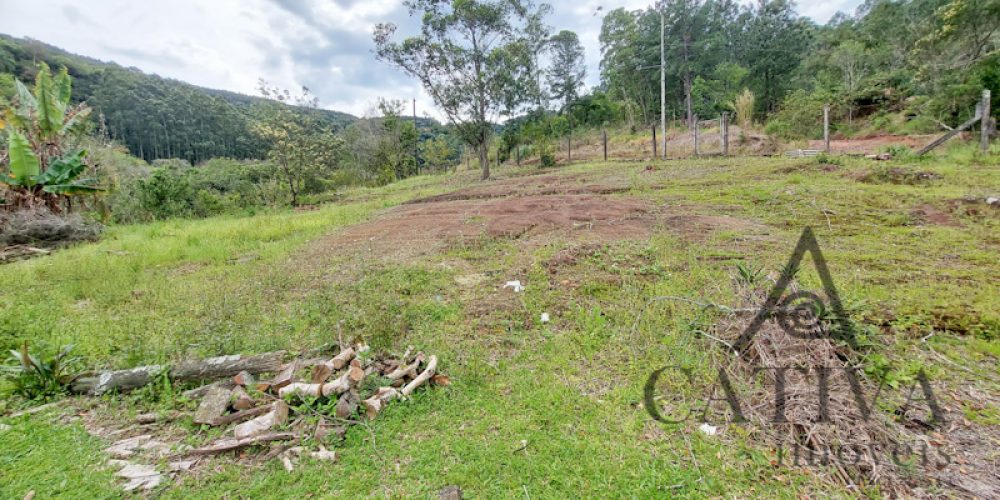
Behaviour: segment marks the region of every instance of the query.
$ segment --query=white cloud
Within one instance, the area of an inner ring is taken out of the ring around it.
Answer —
[[[441,117],[432,110],[432,101],[416,82],[374,58],[370,32],[376,23],[389,20],[401,25],[402,33],[411,33],[418,21],[411,18],[400,0],[175,0],[163,1],[93,0],[83,3],[60,0],[0,0],[0,32],[34,38],[82,55],[117,63],[202,86],[255,94],[258,77],[289,88],[307,85],[320,99],[322,106],[361,115],[380,97],[406,100],[418,98],[418,113]],[[613,8],[641,9],[651,4],[649,0],[626,0],[618,3],[599,0],[565,1],[552,2],[554,13],[549,22],[556,30],[569,29],[578,32],[586,52],[589,87],[599,82],[599,35],[602,15]],[[823,23],[838,10],[851,11],[861,0],[834,0],[800,2],[799,11]]]

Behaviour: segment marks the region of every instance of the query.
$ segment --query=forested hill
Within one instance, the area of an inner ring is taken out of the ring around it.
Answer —
[[[208,89],[146,73],[139,70],[74,54],[36,40],[15,38],[0,33],[0,96],[9,96],[14,90],[14,77],[30,85],[34,78],[39,62],[45,62],[54,69],[65,66],[73,78],[74,85],[73,100],[84,101],[94,108],[95,126],[104,127],[109,136],[127,146],[133,154],[148,161],[159,158],[181,158],[196,162],[215,157],[246,158],[262,157],[268,148],[250,130],[254,105],[263,102],[262,98],[214,89]],[[323,123],[339,131],[357,118],[347,113],[319,109],[296,108],[302,112],[311,113]]]

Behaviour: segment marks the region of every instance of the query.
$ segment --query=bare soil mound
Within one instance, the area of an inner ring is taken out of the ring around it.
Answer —
[[[593,195],[539,195],[487,199],[463,198],[470,194],[458,192],[444,196],[456,198],[449,201],[429,201],[397,207],[375,221],[349,228],[335,237],[335,244],[368,244],[392,251],[402,250],[407,246],[417,245],[426,249],[436,243],[481,238],[521,238],[559,231],[569,236],[589,236],[598,239],[625,239],[647,236],[656,220],[653,205],[642,200],[622,198],[610,198]]]

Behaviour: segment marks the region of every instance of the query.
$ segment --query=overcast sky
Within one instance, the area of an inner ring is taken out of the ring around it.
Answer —
[[[373,58],[371,32],[376,23],[390,21],[400,25],[400,35],[415,34],[418,21],[410,19],[400,0],[90,0],[86,2],[50,0],[0,0],[0,33],[34,38],[76,53],[203,86],[255,95],[258,78],[289,88],[307,85],[319,98],[322,107],[363,115],[381,97],[409,100],[417,97],[418,114],[435,116],[432,102],[415,81]],[[547,21],[555,30],[568,29],[578,32],[586,50],[588,85],[598,82],[600,13],[619,7],[639,9],[651,4],[650,0],[551,0],[555,12]],[[800,2],[797,10],[823,24],[838,11],[852,12],[861,0],[809,0]]]

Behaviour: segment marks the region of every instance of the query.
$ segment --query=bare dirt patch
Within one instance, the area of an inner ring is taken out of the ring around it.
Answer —
[[[592,195],[544,195],[480,200],[472,199],[426,202],[401,206],[391,210],[374,222],[349,228],[335,237],[331,244],[348,245],[363,245],[394,253],[401,252],[409,254],[413,246],[428,251],[450,241],[482,238],[528,238],[546,233],[561,232],[570,237],[605,239],[625,239],[647,236],[655,222],[655,206],[639,199],[611,198]]]
[[[597,195],[605,195],[628,191],[630,187],[621,182],[616,182],[612,180],[603,183],[589,182],[585,177],[578,175],[563,176],[551,175],[535,175],[492,182],[487,184],[466,188],[443,194],[409,201],[405,204],[418,204],[448,201],[475,200],[485,200],[515,196],[578,195],[590,194]]]
[[[963,226],[948,213],[938,209],[932,205],[928,204],[923,204],[913,210],[910,215],[917,221],[922,224],[929,224],[956,227]]]
[[[905,146],[912,149],[918,149],[937,138],[939,135],[884,135],[860,138],[830,140],[831,151],[835,153],[869,154],[883,151],[890,146]],[[823,140],[811,140],[808,145],[809,149],[821,150],[825,148]]]

